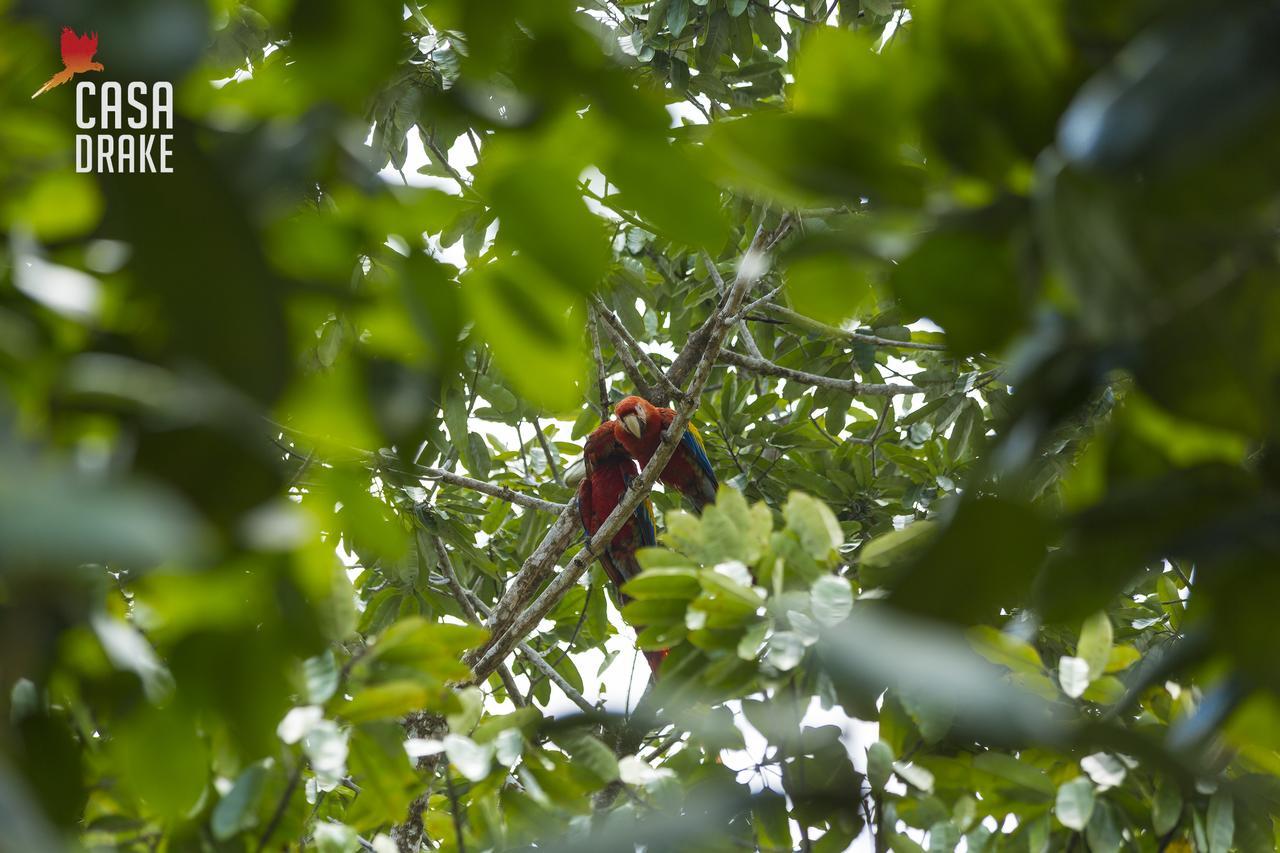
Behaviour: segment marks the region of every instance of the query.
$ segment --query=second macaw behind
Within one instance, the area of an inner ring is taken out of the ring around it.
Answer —
[[[659,478],[663,484],[679,491],[699,514],[707,504],[715,503],[718,482],[706,453],[702,440],[695,427],[690,423],[681,438],[680,444]],[[657,407],[642,397],[630,396],[620,401],[615,409],[614,431],[619,441],[643,467],[648,463],[657,450],[664,432],[675,420],[676,412],[669,408]]]
[[[589,434],[584,445],[585,475],[579,486],[578,495],[579,510],[585,531],[589,536],[595,533],[621,501],[630,483],[639,473],[634,461],[617,439],[611,422],[606,422]],[[642,571],[635,554],[638,549],[656,545],[656,529],[651,505],[646,499],[636,509],[633,515],[618,532],[600,556],[601,562],[618,595],[620,607],[630,600],[620,588]],[[651,668],[656,673],[666,654],[665,650],[644,652]]]

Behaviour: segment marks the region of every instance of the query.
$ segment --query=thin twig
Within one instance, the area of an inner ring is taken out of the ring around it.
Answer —
[[[463,195],[469,195],[479,198],[472,186],[450,162],[446,153],[442,152],[438,144],[433,138],[429,138],[423,134],[425,147],[434,154],[439,163],[459,185],[460,190]]]
[[[585,712],[594,713],[597,709],[579,692],[538,652],[527,643],[522,641],[516,646],[519,650],[531,664],[560,688],[570,700]],[[489,612],[487,608],[474,593],[470,593],[471,602],[482,614]]]
[[[599,297],[595,296],[592,301],[596,308],[596,316],[600,318],[618,345],[630,348],[649,372],[656,377],[657,382],[672,400],[678,400],[683,393],[657,365],[626,328],[619,318],[607,307]]]
[[[605,320],[605,328],[614,344],[614,349],[623,365],[623,369],[638,394],[652,400],[656,396],[650,382],[644,376],[630,346],[624,341],[619,339],[612,326]],[[591,309],[593,314],[603,318],[605,311],[599,310],[592,304]]]
[[[581,612],[573,630],[564,647],[554,661],[549,661],[549,665],[553,668],[556,666],[570,654],[588,615],[592,595],[594,591],[594,586],[588,584]],[[534,689],[546,676],[541,674],[536,680],[532,678],[527,695],[531,697]]]
[[[539,421],[536,417],[532,422],[537,438],[542,449],[546,460],[549,467],[557,484],[561,486],[565,485],[558,461],[558,453],[553,453],[553,450],[545,434],[540,425]]]
[[[591,342],[594,361],[596,367],[597,401],[597,409],[602,421],[609,419],[611,409],[607,383],[607,371],[602,352],[598,327],[600,322],[594,312],[590,312],[587,324]]]
[[[467,589],[463,587],[457,576],[450,556],[441,537],[433,535],[431,539],[443,574],[454,596],[470,621],[476,624],[482,624],[482,618],[473,605]],[[508,667],[503,663],[496,670],[514,705],[518,708],[523,706],[520,692]]]
[[[946,350],[946,345],[909,341],[902,341],[865,333],[850,331],[826,324],[774,303],[765,303],[762,307],[769,312],[781,318],[820,334],[891,348],[942,351]]]
[[[919,393],[923,391],[920,387],[908,384],[878,383],[862,383],[852,379],[841,379],[814,374],[786,367],[766,360],[744,355],[728,350],[722,350],[719,355],[720,361],[750,372],[782,378],[813,386],[843,391],[852,395],[873,396],[890,396]]]
[[[469,489],[528,508],[549,513],[559,513],[565,509],[565,505],[518,492],[504,486],[500,486],[454,473],[443,469],[426,466],[417,466],[421,478],[437,480],[456,486]]]
[[[743,312],[739,310],[731,320],[739,329],[739,334],[750,355],[756,358],[763,359],[763,355],[756,343],[752,334],[746,323],[741,316]],[[726,285],[716,266],[715,261],[707,251],[703,250],[701,255],[717,288],[722,297],[726,290]]]
[[[755,300],[747,305],[736,314],[735,319],[740,320],[744,320],[746,316],[753,313],[757,310],[771,302],[785,288],[785,282],[770,290],[770,291],[763,296]]]
[[[458,807],[458,803],[452,780],[451,768],[446,763],[444,772],[447,794],[449,799],[456,839],[459,853],[466,853],[462,822]]]
[[[260,837],[256,850],[260,853],[264,850],[283,819],[285,812],[301,778],[302,766],[300,761],[295,767],[290,777],[285,790],[272,815],[271,819]]]

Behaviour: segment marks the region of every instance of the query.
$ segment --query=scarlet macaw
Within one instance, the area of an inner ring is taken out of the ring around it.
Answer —
[[[691,422],[682,437],[679,446],[660,476],[661,482],[679,491],[692,505],[699,514],[705,505],[715,502],[718,482],[706,453],[703,441]],[[671,408],[658,408],[642,397],[630,396],[620,401],[614,410],[617,417],[614,428],[618,440],[642,466],[646,465],[657,450],[663,433],[674,421],[676,414]]]
[[[55,87],[68,82],[77,74],[89,71],[104,71],[104,66],[100,63],[92,61],[98,49],[98,36],[96,32],[85,35],[77,35],[72,29],[64,27],[61,34],[60,47],[64,69],[51,77],[32,97],[33,99]]]
[[[634,461],[617,439],[611,422],[606,422],[589,434],[584,445],[585,475],[579,486],[578,494],[579,510],[584,529],[589,536],[594,535],[622,499],[630,483],[639,473]],[[637,507],[633,515],[614,537],[600,558],[606,574],[617,592],[620,605],[624,605],[631,599],[621,592],[621,587],[642,571],[635,554],[638,548],[656,545],[656,528],[651,504],[646,500]],[[666,650],[644,652],[655,674],[666,655]]]

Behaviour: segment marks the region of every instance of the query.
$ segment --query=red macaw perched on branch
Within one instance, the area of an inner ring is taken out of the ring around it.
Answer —
[[[691,422],[681,438],[680,445],[659,478],[663,484],[679,491],[699,514],[706,504],[714,503],[718,487],[718,482],[707,455],[701,437]],[[642,397],[630,396],[620,401],[614,410],[618,419],[613,426],[618,440],[642,466],[646,465],[655,453],[660,443],[663,433],[674,421],[677,412],[669,408],[658,408]]]
[[[595,533],[622,499],[630,483],[639,473],[634,461],[617,439],[611,422],[606,422],[589,434],[584,445],[585,475],[578,489],[579,510],[584,528],[589,536]],[[632,518],[621,528],[600,558],[607,575],[617,591],[620,605],[625,605],[630,598],[621,592],[622,586],[642,571],[635,554],[638,548],[656,545],[656,530],[652,507],[647,499],[637,507]],[[667,651],[644,651],[651,669],[656,673]]]

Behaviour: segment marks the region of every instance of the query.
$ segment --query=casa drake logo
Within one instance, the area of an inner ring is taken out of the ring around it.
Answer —
[[[76,172],[130,174],[173,173],[173,88],[170,82],[99,82],[81,77],[76,83],[75,100],[76,126],[81,132],[75,136]],[[98,33],[78,34],[69,27],[61,32],[60,51],[64,68],[55,74],[33,95],[33,99],[82,75],[106,70],[103,64],[94,60],[99,48]]]

